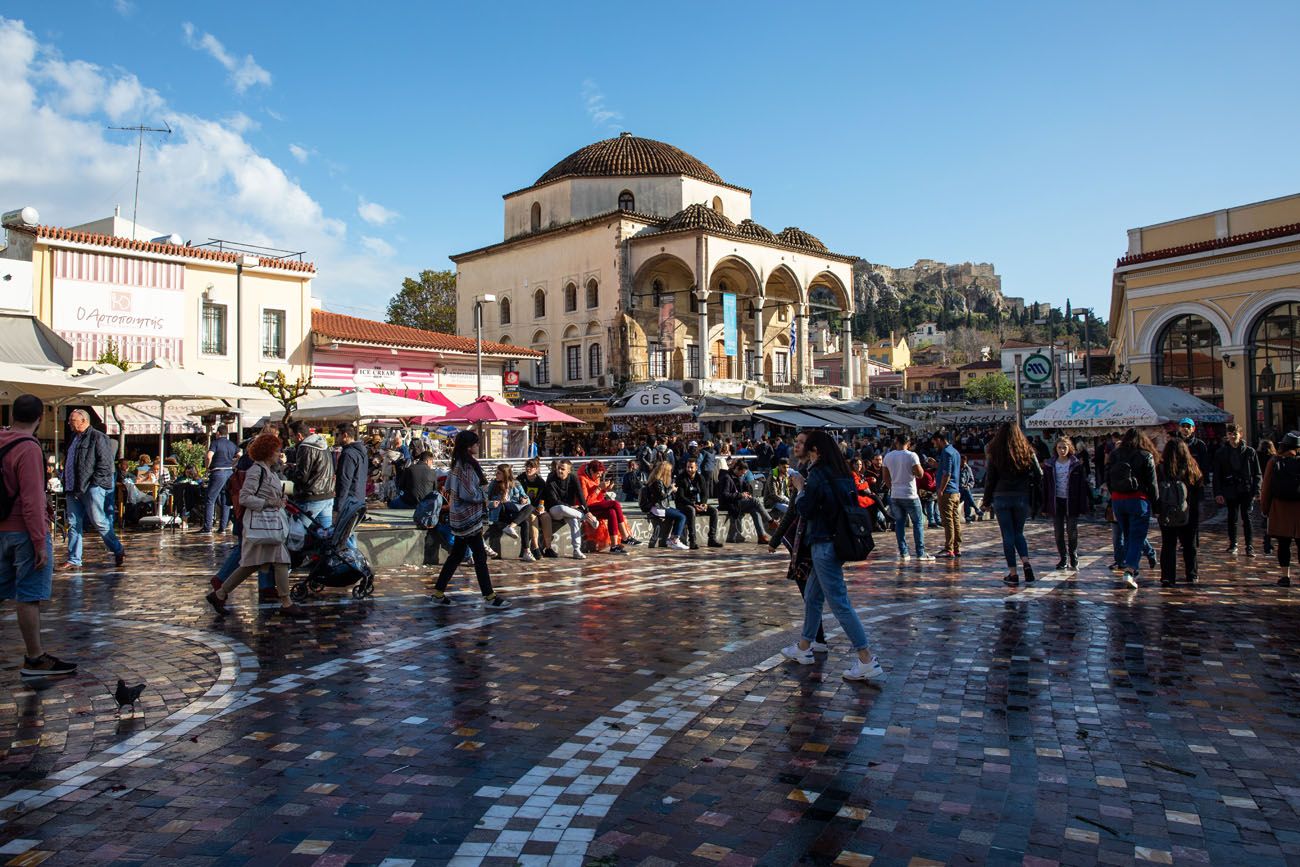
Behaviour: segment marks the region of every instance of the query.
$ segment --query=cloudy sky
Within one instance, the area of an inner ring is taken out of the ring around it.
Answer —
[[[840,251],[899,266],[924,258],[994,262],[1010,295],[1106,307],[1113,259],[1124,252],[1126,228],[1300,191],[1295,83],[1300,77],[1300,7],[1295,4],[1107,3],[1071,4],[748,4],[742,17],[729,3],[607,7],[586,14],[541,4],[494,4],[480,8],[342,4],[169,4],[130,0],[88,0],[84,3],[7,5],[0,22],[0,209],[33,204],[48,224],[71,225],[132,208],[136,138],[108,126],[170,125],[174,134],[147,139],[139,222],[198,241],[214,237],[304,251],[321,269],[315,290],[331,309],[377,317],[405,274],[449,266],[448,254],[501,240],[501,194],[527,185],[568,152],[624,129],[673,143],[705,161],[730,182],[753,189],[755,218],[774,229],[801,225]]]

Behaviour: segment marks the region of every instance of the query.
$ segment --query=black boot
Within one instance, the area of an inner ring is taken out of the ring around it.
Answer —
[[[723,543],[719,542],[716,537],[710,536],[707,543],[708,547],[715,548],[719,548],[723,547]]]

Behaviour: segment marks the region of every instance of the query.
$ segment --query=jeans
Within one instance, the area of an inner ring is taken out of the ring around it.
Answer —
[[[1067,499],[1056,497],[1055,502],[1055,508],[1053,517],[1056,543],[1060,559],[1063,561],[1076,556],[1078,544],[1078,516],[1069,514],[1069,508]]]
[[[743,520],[746,515],[750,516],[755,528],[757,537],[761,539],[766,536],[766,527],[771,521],[771,516],[758,500],[750,498],[739,499],[729,512],[728,527],[728,541],[740,542],[743,538]]]
[[[323,529],[333,529],[333,512],[334,500],[330,498],[319,500],[299,502],[295,501],[295,505],[305,514],[317,521]]]
[[[582,533],[581,526],[583,519],[583,513],[578,509],[564,505],[555,505],[550,508],[549,513],[553,519],[567,523],[569,529],[573,553],[582,552]]]
[[[477,581],[482,594],[486,599],[494,595],[487,564],[488,558],[483,535],[479,532],[472,535],[456,537],[448,558],[442,565],[435,587],[438,592],[444,592],[456,570],[464,559],[467,549],[473,554],[473,563]]]
[[[924,542],[922,522],[923,518],[920,500],[911,498],[897,498],[890,503],[890,513],[894,521],[894,528],[900,555],[907,556],[909,552],[905,538],[907,520],[911,520],[913,531],[913,537],[917,556],[926,554]]]
[[[1112,534],[1113,561],[1118,564],[1123,565],[1126,547],[1126,539],[1122,525],[1117,520],[1111,524]],[[1144,538],[1142,542],[1142,556],[1152,559],[1156,557],[1156,551],[1148,538]]]
[[[937,497],[933,496],[928,499],[922,500],[923,511],[925,519],[931,527],[936,527],[941,524],[941,520],[938,507]]]
[[[849,601],[843,573],[842,563],[836,555],[833,542],[819,542],[812,545],[812,568],[804,595],[805,609],[802,637],[809,642],[815,641],[822,622],[823,605],[828,604],[855,651],[865,649],[870,645],[865,630],[852,605]]]
[[[964,509],[964,516],[968,522],[972,518],[972,513],[978,513],[978,508],[970,488],[960,488],[960,497],[961,503]]]
[[[81,565],[83,553],[83,530],[87,523],[102,539],[107,549],[116,555],[122,555],[123,547],[112,528],[112,523],[108,519],[104,511],[104,489],[93,487],[86,492],[67,495],[67,517],[69,526],[68,543],[68,562],[74,565]]]
[[[661,520],[667,524],[667,522],[672,522],[671,531],[668,535],[668,538],[680,539],[685,531],[687,520],[686,514],[683,512],[674,508],[665,508],[665,513]]]
[[[1236,548],[1238,541],[1238,521],[1244,536],[1245,545],[1250,549],[1253,545],[1253,531],[1251,513],[1252,499],[1248,497],[1225,497],[1225,504],[1227,512],[1227,529],[1229,545]]]
[[[501,550],[501,538],[505,529],[511,525],[521,529],[520,536],[520,556],[531,549],[531,520],[534,507],[530,504],[520,507],[516,504],[503,504],[497,520],[487,531],[487,544],[499,554]]]
[[[218,527],[223,534],[229,522],[230,510],[229,498],[226,494],[227,485],[234,469],[228,468],[209,471],[204,511],[203,533],[210,532],[213,527],[214,514],[219,501],[221,509]]]
[[[1029,516],[1029,497],[1024,494],[1001,495],[995,494],[993,500],[993,508],[999,525],[1004,555],[1008,568],[1014,570],[1017,565],[1017,553],[1022,560],[1028,559],[1028,544],[1023,531]]]
[[[1138,573],[1144,546],[1148,535],[1151,511],[1150,504],[1144,499],[1120,499],[1112,500],[1112,510],[1124,536],[1125,542],[1124,559],[1121,564],[1130,572]]]
[[[716,506],[708,505],[704,512],[696,512],[693,508],[686,512],[686,533],[689,544],[697,544],[696,523],[696,517],[707,516],[708,522],[708,539],[711,541],[716,539],[716,535],[718,519],[718,512]]]
[[[962,545],[960,507],[960,494],[955,492],[938,494],[940,514],[942,519],[945,538],[945,550],[955,553],[960,551]]]

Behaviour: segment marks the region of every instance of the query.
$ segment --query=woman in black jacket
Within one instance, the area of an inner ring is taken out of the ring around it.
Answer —
[[[1111,500],[1111,507],[1125,544],[1121,553],[1125,584],[1132,589],[1138,589],[1137,577],[1144,545],[1148,534],[1151,515],[1158,500],[1155,449],[1149,438],[1135,428],[1130,428],[1107,460],[1106,478]]]
[[[1054,447],[1055,457],[1044,466],[1042,486],[1043,513],[1053,518],[1056,543],[1060,559],[1055,568],[1061,570],[1067,568],[1077,572],[1078,517],[1090,511],[1091,499],[1087,486],[1087,474],[1085,464],[1076,453],[1074,443],[1066,437],[1060,437]]]
[[[1018,585],[1017,558],[1018,553],[1026,582],[1035,581],[1035,574],[1031,565],[1024,528],[1031,512],[1031,495],[1041,483],[1042,471],[1033,448],[1015,422],[1008,421],[1002,425],[987,448],[987,464],[982,511],[993,510],[997,518],[1001,535],[1004,555],[1009,570],[1003,581],[1010,585]]]
[[[1168,587],[1175,586],[1177,546],[1182,546],[1186,582],[1190,584],[1197,581],[1197,539],[1199,527],[1199,506],[1204,490],[1204,478],[1185,441],[1179,438],[1172,438],[1167,442],[1163,451],[1159,474],[1162,485],[1175,482],[1184,484],[1187,501],[1187,521],[1180,525],[1172,525],[1169,514],[1162,515],[1160,560],[1162,585]]]

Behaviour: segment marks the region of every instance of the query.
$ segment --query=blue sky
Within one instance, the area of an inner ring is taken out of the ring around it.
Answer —
[[[92,0],[78,4],[8,4],[0,18],[0,118],[0,206],[36,205],[46,222],[72,224],[131,207],[135,142],[102,126],[168,120],[178,134],[149,146],[139,222],[199,240],[214,235],[307,250],[322,268],[315,290],[332,309],[377,317],[405,273],[450,266],[447,255],[501,239],[501,194],[527,185],[565,154],[623,129],[676,144],[754,194],[755,219],[773,228],[803,226],[835,250],[897,266],[923,258],[995,262],[1008,295],[1107,307],[1110,271],[1129,227],[1300,191],[1296,81],[1300,79],[1300,5],[1292,3],[864,4],[409,4],[148,3],[143,0]]]

